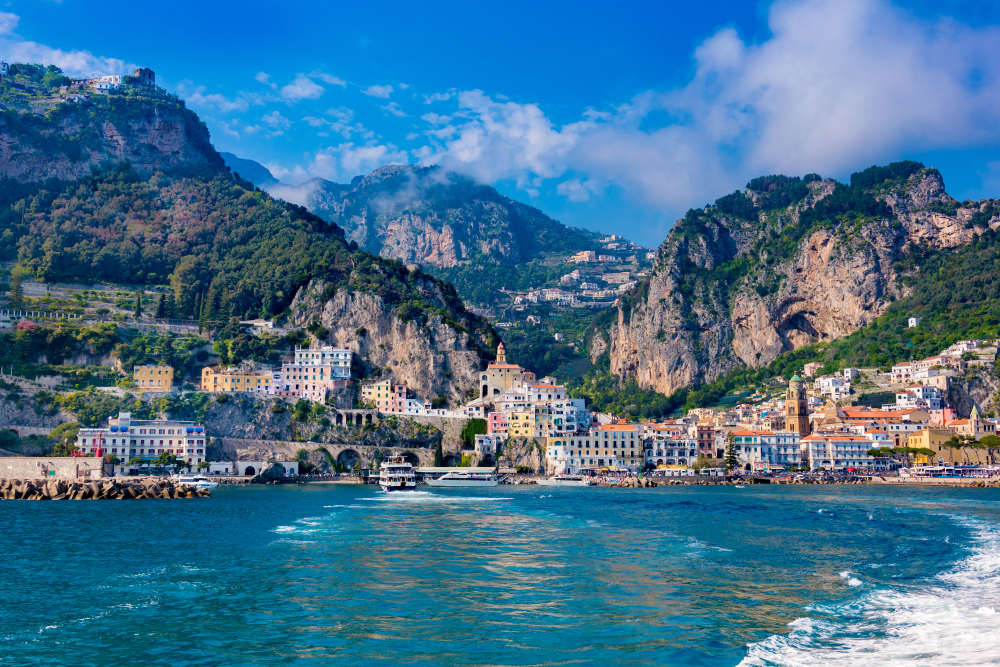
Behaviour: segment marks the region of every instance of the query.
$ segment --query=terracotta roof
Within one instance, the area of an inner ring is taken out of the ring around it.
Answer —
[[[774,435],[774,433],[770,431],[742,430],[740,431],[734,431],[733,434],[736,435],[740,435],[744,436],[749,435]]]
[[[491,368],[504,369],[520,369],[521,367],[517,365],[511,364],[497,364],[489,364],[488,368],[493,369]]]
[[[610,430],[621,431],[625,431],[630,430],[635,431],[636,429],[634,426],[625,424],[607,424],[599,426],[599,430],[612,431]]]

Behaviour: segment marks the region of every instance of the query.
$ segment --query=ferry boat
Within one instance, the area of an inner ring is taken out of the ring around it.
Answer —
[[[429,486],[436,487],[493,487],[498,485],[499,481],[496,475],[491,472],[479,472],[451,471],[439,478],[435,479],[427,479],[426,482]]]
[[[416,481],[412,465],[401,456],[396,455],[382,462],[380,467],[379,484],[384,491],[416,491]]]
[[[547,486],[590,486],[592,483],[589,478],[582,475],[564,474],[557,474],[551,477],[538,480],[536,484]]]

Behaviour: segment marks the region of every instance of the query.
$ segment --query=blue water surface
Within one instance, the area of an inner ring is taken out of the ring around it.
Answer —
[[[846,486],[667,487],[631,490],[523,486],[388,494],[361,486],[299,485],[216,489],[211,499],[131,501],[0,502],[0,665],[581,665],[783,665],[834,664],[978,665],[1000,662],[1000,576],[1000,491]]]

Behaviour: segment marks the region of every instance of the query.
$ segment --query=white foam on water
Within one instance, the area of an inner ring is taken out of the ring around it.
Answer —
[[[799,667],[811,665],[862,667],[891,665],[950,667],[1000,663],[1000,644],[996,641],[1000,628],[1000,545],[1000,533],[993,531],[985,522],[964,520],[973,530],[976,543],[971,554],[952,569],[933,578],[923,585],[886,588],[866,587],[866,592],[849,602],[832,608],[816,608],[817,617],[798,619],[790,624],[791,632],[787,635],[775,635],[749,646],[748,656],[739,664],[750,667],[785,665]],[[845,572],[840,575],[852,586],[862,583]]]
[[[465,504],[488,503],[511,500],[511,497],[487,497],[447,495],[418,491],[400,491],[398,492],[382,492],[378,496],[363,499],[370,502],[411,504]]]

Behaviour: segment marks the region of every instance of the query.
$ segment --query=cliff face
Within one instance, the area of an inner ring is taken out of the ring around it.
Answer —
[[[211,145],[207,128],[196,116],[179,103],[145,98],[127,99],[123,97],[62,104],[46,116],[8,111],[0,112],[0,174],[24,182],[53,178],[73,180],[90,175],[93,167],[128,162],[138,171],[146,174],[181,167],[203,167],[215,170],[224,169],[224,162]]]
[[[387,306],[380,296],[343,289],[338,290],[325,301],[323,297],[325,285],[322,281],[312,281],[297,293],[292,303],[293,323],[305,327],[316,320],[329,332],[321,342],[350,348],[369,370],[375,368],[388,369],[395,382],[404,383],[422,399],[427,400],[439,396],[457,399],[476,386],[476,377],[484,363],[470,334],[448,325],[439,313],[403,317],[397,309]],[[426,286],[432,298],[434,287]]]
[[[910,242],[937,248],[952,248],[967,242],[986,225],[997,227],[1000,222],[985,202],[958,203],[946,194],[938,171],[922,169],[909,176],[866,191],[871,203],[844,212],[827,202],[838,215],[813,223],[813,212],[801,229],[804,213],[829,198],[848,201],[833,181],[817,180],[808,183],[808,195],[796,203],[741,218],[715,208],[692,212],[675,226],[659,249],[653,275],[620,301],[613,324],[595,337],[592,353],[609,343],[612,373],[635,378],[640,385],[665,393],[713,379],[739,365],[764,366],[784,351],[815,342],[845,337],[882,314],[893,299],[906,295],[892,266]],[[761,193],[747,190],[746,199],[756,202]],[[890,207],[873,215],[881,201]]]
[[[314,178],[298,186],[274,185],[266,187],[273,195],[303,206],[321,217],[342,227],[348,238],[369,252],[402,261],[441,268],[455,267],[483,256],[496,263],[509,264],[527,261],[543,251],[584,248],[595,235],[589,232],[567,227],[549,218],[539,211],[502,195],[491,187],[480,185],[465,177],[438,169],[396,165],[381,167],[366,176],[355,178],[349,186]]]

